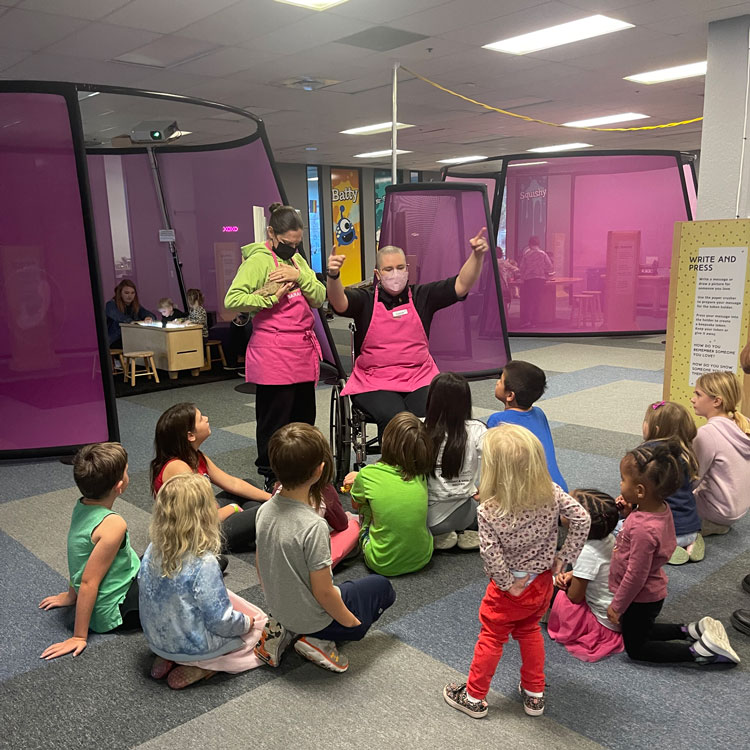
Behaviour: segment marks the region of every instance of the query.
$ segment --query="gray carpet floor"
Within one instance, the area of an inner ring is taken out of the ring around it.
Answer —
[[[0,667],[3,748],[266,748],[443,747],[562,748],[680,748],[701,743],[716,748],[750,747],[749,689],[745,662],[750,661],[750,639],[729,628],[729,613],[750,603],[739,582],[750,570],[750,523],[742,520],[726,537],[709,537],[704,562],[669,569],[669,592],[662,619],[686,623],[707,613],[722,620],[744,664],[730,670],[634,664],[621,654],[592,665],[577,661],[561,647],[547,639],[548,709],[541,720],[524,716],[516,691],[520,664],[517,644],[509,643],[493,682],[488,719],[477,722],[445,706],[441,693],[443,683],[466,675],[478,630],[477,611],[486,583],[478,553],[455,550],[436,554],[424,571],[392,580],[398,599],[363,642],[343,646],[352,666],[344,676],[324,672],[289,652],[278,671],[263,667],[241,675],[222,675],[183,691],[173,691],[147,677],[151,659],[142,634],[93,636],[82,655],[44,662],[38,656],[47,645],[70,635],[71,617],[66,611],[41,612],[36,605],[45,596],[66,589],[66,533],[76,494],[71,468],[54,461],[0,463],[0,626],[5,642]],[[616,495],[619,486],[618,463],[624,452],[638,443],[646,405],[660,398],[664,352],[661,336],[640,338],[511,339],[513,357],[534,362],[547,370],[550,387],[540,404],[550,419],[560,467],[570,486],[596,486]],[[174,403],[190,400],[209,416],[213,432],[203,449],[224,470],[256,482],[254,396],[236,391],[239,379],[118,399],[122,441],[129,453],[131,485],[115,507],[127,520],[136,552],[145,550],[151,501],[147,478],[154,427],[160,413]],[[227,586],[262,607],[265,603],[254,568],[252,553],[230,556]],[[472,382],[476,418],[485,419],[496,409],[493,381]],[[328,434],[330,387],[318,388],[318,426]],[[367,572],[357,559],[337,569],[336,580],[356,579]],[[346,335],[336,333],[341,350],[347,346]]]

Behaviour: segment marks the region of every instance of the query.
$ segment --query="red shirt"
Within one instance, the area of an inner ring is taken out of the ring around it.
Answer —
[[[163,477],[164,471],[171,461],[180,460],[176,458],[166,462],[153,482],[153,494],[156,495],[164,482]],[[204,455],[200,452],[198,452],[198,466],[194,473],[209,477],[207,463]]]
[[[663,568],[676,548],[675,529],[671,510],[667,505],[665,510],[657,513],[634,511],[627,518],[617,538],[610,565],[609,586],[614,595],[612,606],[615,611],[621,614],[634,602],[642,603],[659,601],[666,597],[668,580]]]

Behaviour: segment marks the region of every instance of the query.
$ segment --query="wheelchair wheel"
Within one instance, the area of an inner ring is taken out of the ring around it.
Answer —
[[[331,393],[330,422],[330,443],[332,450],[334,462],[334,480],[338,489],[349,470],[351,459],[351,419],[349,399],[340,394],[346,382],[340,380],[338,384],[333,387]]]

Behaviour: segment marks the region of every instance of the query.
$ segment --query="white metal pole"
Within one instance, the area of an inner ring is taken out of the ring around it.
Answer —
[[[392,95],[392,157],[391,161],[392,169],[392,184],[397,184],[397,108],[397,100],[398,70],[401,63],[394,63],[393,70]]]

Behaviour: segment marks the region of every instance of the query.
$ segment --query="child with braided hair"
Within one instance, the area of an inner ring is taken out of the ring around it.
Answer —
[[[723,625],[709,616],[685,625],[656,623],[667,593],[667,577],[662,569],[675,550],[676,542],[673,517],[666,500],[680,485],[682,480],[681,447],[676,439],[646,443],[627,453],[620,463],[621,495],[634,509],[627,517],[616,541],[610,566],[609,587],[614,596],[606,614],[611,623],[621,625],[625,650],[631,659],[659,663],[691,662],[704,665],[714,663],[739,663],[739,657],[732,648]]]
[[[571,571],[556,574],[555,585],[561,590],[555,598],[550,612],[547,629],[550,637],[564,646],[575,657],[586,662],[595,662],[609,655],[622,652],[624,647],[619,625],[612,624],[607,617],[607,609],[613,599],[608,584],[611,557],[616,541],[612,533],[620,517],[614,498],[601,491],[589,489],[577,489],[571,493],[589,514],[591,522],[588,538]],[[567,519],[561,519],[564,526]]]

